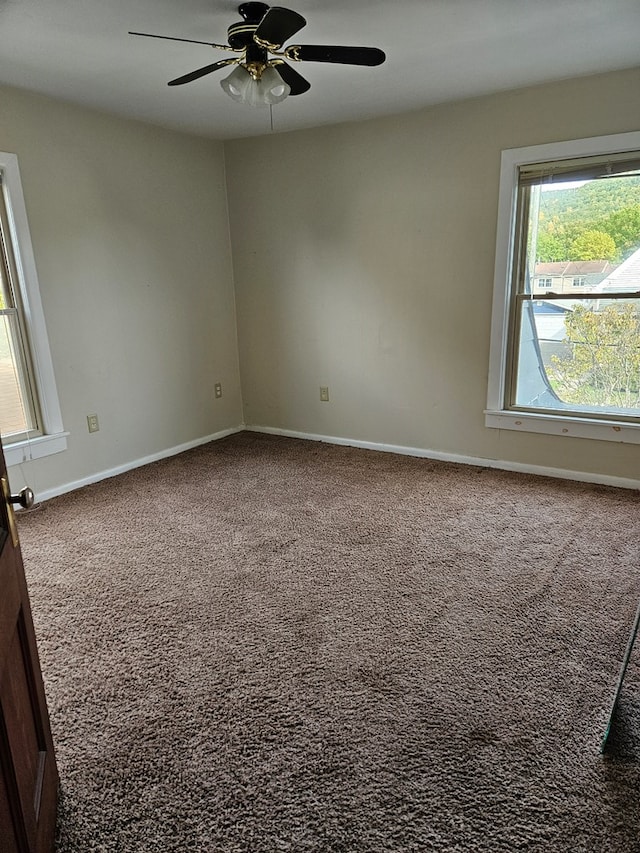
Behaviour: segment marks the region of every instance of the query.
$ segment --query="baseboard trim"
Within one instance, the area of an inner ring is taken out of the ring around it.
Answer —
[[[395,445],[256,425],[249,426],[241,424],[236,427],[223,430],[93,474],[37,493],[37,501],[41,502],[162,459],[176,455],[201,445],[244,431],[268,434],[384,452],[509,471],[597,484],[635,490],[640,490],[640,480],[528,464],[448,453],[428,449]]]
[[[66,483],[38,493],[37,497],[38,503],[83,487],[165,458],[173,456],[207,443],[219,440],[233,434],[243,431],[246,427],[242,424],[236,427],[223,430],[158,452],[90,475],[84,478]]]
[[[371,442],[262,426],[245,426],[244,430],[259,433],[270,434],[378,451],[425,458],[442,461],[537,475],[636,490],[640,490],[640,481],[621,477],[519,463],[509,461],[467,456],[426,449]]]

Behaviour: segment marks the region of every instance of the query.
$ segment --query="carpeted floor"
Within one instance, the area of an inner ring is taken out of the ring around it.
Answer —
[[[610,754],[601,757],[599,744],[640,592],[639,493],[294,440],[243,433],[47,502],[19,519],[22,545],[61,776],[59,853],[280,853],[421,853],[425,851],[518,851],[623,853],[640,850],[640,651],[636,649],[627,675]]]

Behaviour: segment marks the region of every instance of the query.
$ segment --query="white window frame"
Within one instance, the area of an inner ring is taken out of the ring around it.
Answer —
[[[6,463],[11,466],[66,450],[68,433],[64,430],[41,298],[38,279],[17,158],[15,154],[0,152],[0,170],[2,174],[2,188],[9,225],[10,237],[14,248],[15,262],[21,297],[23,319],[29,334],[31,360],[42,421],[42,434],[10,443],[3,444]]]
[[[524,165],[590,156],[599,156],[640,149],[640,132],[626,133],[503,150],[501,163],[496,250],[487,405],[485,412],[485,426],[493,428],[640,444],[640,424],[612,419],[592,418],[562,413],[555,414],[512,411],[505,406],[508,363],[509,312],[512,294],[511,276],[514,250],[519,168]]]

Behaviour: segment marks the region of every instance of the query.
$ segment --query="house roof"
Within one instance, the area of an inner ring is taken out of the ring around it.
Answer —
[[[535,264],[535,276],[574,276],[594,274],[603,274],[607,275],[617,268],[606,260],[592,260],[588,261],[565,261],[542,263]]]
[[[553,302],[542,300],[535,300],[533,303],[533,311],[535,315],[558,315],[565,314],[572,309],[563,301],[563,303]]]
[[[598,284],[595,290],[599,291],[618,292],[640,292],[640,247],[635,252]]]

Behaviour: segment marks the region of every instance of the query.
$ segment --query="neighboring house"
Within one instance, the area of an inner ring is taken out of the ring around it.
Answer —
[[[567,293],[593,288],[600,284],[604,279],[615,271],[616,267],[606,260],[594,260],[590,261],[564,261],[535,264],[533,292],[538,293],[552,291],[556,293]]]
[[[562,303],[542,300],[536,300],[533,304],[533,311],[537,333],[540,340],[551,341],[563,341],[566,334],[565,323],[565,316],[571,308],[563,299]]]
[[[21,391],[18,378],[14,364],[14,359],[8,335],[4,329],[0,329],[0,428],[3,434],[18,432],[24,429],[24,413],[21,398]]]
[[[571,303],[567,300],[566,302],[535,300],[533,304],[533,317],[542,361],[545,366],[549,365],[552,354],[561,357],[566,356],[568,348],[565,342],[566,334],[565,318],[568,312],[572,310]]]
[[[620,293],[629,292],[640,292],[640,247],[628,258],[601,281],[595,289],[598,292]]]

